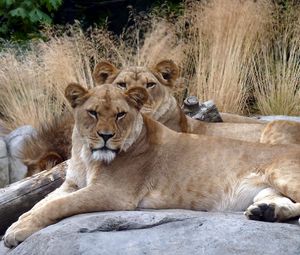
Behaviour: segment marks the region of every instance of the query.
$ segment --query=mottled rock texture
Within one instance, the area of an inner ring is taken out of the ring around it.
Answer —
[[[27,167],[23,164],[19,158],[20,156],[19,151],[21,150],[24,143],[25,139],[31,136],[31,135],[35,135],[36,131],[33,127],[32,127],[28,125],[17,128],[13,131],[4,138],[5,141],[7,145],[9,159],[10,165],[10,181],[8,182],[12,183],[20,180],[24,178],[27,172]]]
[[[9,163],[7,150],[5,141],[1,138],[0,139],[0,188],[1,188],[9,184]]]
[[[109,212],[83,214],[65,219],[34,234],[12,251],[6,248],[0,242],[0,254],[19,255],[55,255],[59,254],[70,255],[84,254],[89,255],[102,254],[139,255],[143,254],[172,255],[192,254],[219,255],[249,254],[264,255],[283,254],[288,255],[295,254],[299,255],[300,249],[300,225],[288,223],[270,223],[247,220],[242,213],[212,213],[181,210],[168,210],[160,211]]]

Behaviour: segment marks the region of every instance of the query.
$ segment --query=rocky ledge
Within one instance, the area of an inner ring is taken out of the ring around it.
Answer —
[[[203,254],[207,255],[262,254],[266,255],[281,254],[289,255],[294,254],[300,255],[300,226],[293,223],[270,223],[247,220],[242,213],[212,213],[181,210],[108,212],[84,214],[67,218],[36,233],[14,249],[10,250],[4,247],[3,242],[0,243],[0,255],[55,255],[59,254],[70,255],[120,254],[125,255],[157,254],[162,255]]]
[[[4,187],[9,184],[20,180],[24,178],[27,172],[27,167],[21,162],[20,158],[20,151],[24,143],[25,139],[36,134],[36,130],[28,125],[20,127],[13,131],[5,137],[0,137],[0,188]],[[0,127],[0,136],[1,134],[1,125]]]

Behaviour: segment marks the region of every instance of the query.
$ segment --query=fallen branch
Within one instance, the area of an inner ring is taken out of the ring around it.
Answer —
[[[46,170],[35,175],[22,180],[18,182],[14,183],[7,187],[0,190],[0,235],[2,235],[11,224],[17,220],[20,215],[29,210],[39,201],[62,184],[64,180],[67,166],[67,161],[62,163],[49,170]]]

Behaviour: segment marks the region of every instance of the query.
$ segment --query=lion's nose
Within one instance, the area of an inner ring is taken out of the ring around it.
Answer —
[[[104,141],[105,142],[106,142],[116,134],[111,133],[97,132],[97,133]]]

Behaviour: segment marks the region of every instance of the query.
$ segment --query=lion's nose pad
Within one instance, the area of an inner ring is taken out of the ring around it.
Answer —
[[[97,132],[98,135],[103,139],[105,143],[116,134],[110,133],[105,133]]]

